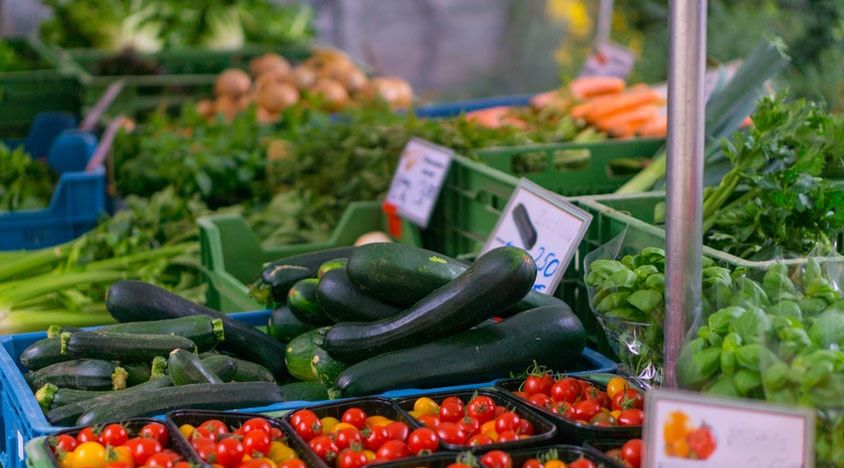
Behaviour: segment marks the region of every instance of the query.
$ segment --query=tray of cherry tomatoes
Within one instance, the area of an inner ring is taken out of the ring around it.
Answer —
[[[155,466],[173,468],[192,468],[197,460],[187,444],[177,436],[178,430],[166,421],[160,421],[150,418],[134,418],[129,420],[92,427],[81,427],[65,430],[44,438],[47,449],[43,451],[51,457],[55,467],[103,467],[128,468],[146,466]]]
[[[297,435],[317,458],[321,467],[354,468],[439,452],[443,449],[438,436],[433,430],[422,427],[390,400],[375,397],[350,400],[305,408],[289,412],[284,418]]]
[[[195,458],[207,464],[227,468],[305,468],[318,462],[300,441],[294,437],[292,429],[279,421],[257,414],[196,410],[180,410],[168,413],[168,419],[172,426],[178,428],[178,435],[194,452]]]
[[[614,466],[621,468],[640,468],[642,465],[644,445],[642,439],[636,438],[628,440],[595,440],[584,443],[584,446],[601,452],[608,458],[615,463]]]
[[[382,465],[378,468],[415,468],[419,467],[438,468],[615,468],[614,464],[602,454],[589,448],[570,445],[553,445],[541,447],[510,450],[493,450],[485,452],[475,453],[470,452],[437,454],[425,457],[418,457]]]
[[[554,424],[524,403],[495,390],[464,390],[438,393],[399,399],[395,402],[420,424],[435,431],[442,442],[443,448],[453,451],[507,449],[536,446],[550,441],[556,435],[556,429]]]
[[[616,376],[609,379],[606,384],[590,378],[561,376],[557,378],[547,372],[530,375],[525,378],[503,380],[496,383],[496,388],[540,411],[556,424],[559,438],[568,442],[581,443],[591,440],[612,439],[629,439],[641,437],[644,414],[644,393],[623,378]]]

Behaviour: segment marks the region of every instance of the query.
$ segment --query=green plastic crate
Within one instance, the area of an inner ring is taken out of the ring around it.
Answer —
[[[233,214],[218,215],[201,218],[198,222],[200,229],[201,259],[204,277],[208,286],[207,295],[207,305],[223,312],[264,309],[264,305],[258,303],[248,295],[248,286],[257,280],[265,263],[285,257],[334,247],[350,245],[360,236],[371,231],[387,231],[386,221],[379,202],[356,202],[349,205],[328,240],[323,242],[268,247],[264,247],[241,215]],[[403,221],[400,243],[421,247],[420,230]]]

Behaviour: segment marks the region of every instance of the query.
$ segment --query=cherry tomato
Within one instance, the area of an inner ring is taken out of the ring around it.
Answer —
[[[442,402],[440,406],[441,406],[448,403],[452,403],[458,405],[463,411],[464,404],[463,402],[460,398],[453,396],[445,398]]]
[[[447,468],[474,468],[473,466],[465,463],[459,463],[455,462],[448,465]]]
[[[574,419],[584,422],[588,422],[601,411],[600,405],[594,400],[583,400],[574,405]]]
[[[325,461],[332,461],[336,456],[339,450],[335,443],[329,436],[322,435],[314,438],[309,442],[309,446],[318,457]]]
[[[367,415],[362,409],[358,408],[349,408],[342,414],[341,421],[352,425],[359,429],[365,428]]]
[[[500,405],[496,405],[498,406],[495,406],[495,411],[494,415],[496,418],[502,414],[506,413],[508,411],[506,407]]]
[[[643,424],[644,414],[642,410],[638,409],[629,409],[621,412],[621,413],[617,419],[618,424],[621,426],[639,426]]]
[[[592,418],[589,422],[591,425],[599,427],[610,427],[617,426],[617,422],[615,418],[608,413],[600,412]]]
[[[432,415],[423,415],[418,418],[418,421],[424,425],[425,427],[432,428],[436,427],[440,422],[439,417]]]
[[[107,452],[103,445],[95,441],[87,441],[79,444],[72,453],[73,466],[77,467],[94,468],[102,467],[105,465]]]
[[[546,392],[545,385],[545,381],[541,375],[532,375],[527,377],[522,386],[522,391],[529,397],[536,394]]]
[[[628,382],[624,378],[620,377],[613,377],[608,381],[607,386],[607,393],[610,398],[612,398],[618,393],[627,390],[629,386]]]
[[[621,449],[621,459],[630,464],[634,468],[638,468],[641,466],[643,450],[643,444],[642,440],[637,438],[638,439],[631,439],[624,444]]]
[[[390,439],[387,429],[383,426],[370,426],[363,430],[361,434],[364,439],[364,446],[367,450],[376,451],[384,443]]]
[[[154,467],[173,468],[174,462],[172,456],[164,452],[160,452],[152,455],[149,457],[145,465],[145,466]]]
[[[505,451],[495,450],[487,453],[480,457],[480,463],[485,468],[512,468],[513,464],[512,458]]]
[[[620,464],[624,464],[621,456],[621,449],[615,448],[617,449],[611,449],[605,452],[605,455],[613,461],[618,463]],[[629,464],[625,464],[628,468],[631,466]]]
[[[550,397],[556,402],[566,402],[572,404],[576,402],[580,394],[580,386],[576,379],[570,378],[565,378],[553,384]]]
[[[249,460],[238,465],[238,468],[276,468],[276,466],[271,460],[264,458],[256,459]]]
[[[241,426],[240,431],[241,433],[245,434],[253,430],[260,430],[270,434],[273,428],[269,421],[263,418],[253,418],[248,420]]]
[[[191,435],[191,440],[199,438],[208,439],[214,442],[217,440],[217,435],[204,427],[199,427],[194,429]]]
[[[62,434],[55,437],[51,438],[50,443],[56,453],[63,452],[67,453],[71,452],[75,449],[78,444],[77,439],[71,436],[66,434]]]
[[[642,410],[644,407],[644,400],[642,395],[634,389],[628,389],[615,395],[612,400],[612,410],[638,409]]]
[[[201,459],[208,462],[214,462],[216,459],[216,446],[214,442],[208,439],[197,439],[196,441],[192,441],[192,445]]]
[[[303,461],[299,459],[292,459],[294,460],[289,460],[282,463],[282,464],[278,465],[278,468],[307,468],[307,466],[304,461]]]
[[[585,458],[580,458],[568,464],[568,468],[596,468],[595,463]]]
[[[467,406],[467,415],[478,420],[482,424],[495,418],[495,403],[491,397],[485,395],[481,395],[472,399]]]
[[[495,426],[496,430],[499,434],[506,431],[511,431],[515,432],[519,430],[521,418],[514,412],[505,412],[497,417],[495,420]]]
[[[522,468],[544,468],[543,464],[540,460],[535,458],[532,458],[527,460],[523,463]]]
[[[245,453],[243,444],[235,438],[231,437],[222,439],[220,442],[216,444],[216,463],[220,464],[226,467],[232,467],[237,465],[243,460]]]
[[[480,422],[472,417],[466,416],[461,418],[457,423],[467,436],[473,435],[479,431],[480,427]]]
[[[139,433],[140,437],[149,438],[156,440],[163,446],[166,446],[169,440],[169,434],[165,424],[154,422],[144,426]]]
[[[425,415],[436,415],[439,409],[439,405],[435,401],[430,398],[426,397],[421,397],[414,402],[413,411],[417,412],[420,416]]]
[[[525,418],[521,418],[520,421],[519,428],[517,432],[521,435],[534,435],[534,428],[532,424],[529,420]]]
[[[542,385],[543,383],[542,389],[543,389],[542,393],[549,394],[553,385],[555,381],[554,377],[549,373],[544,373],[542,376]]]
[[[150,456],[163,450],[162,446],[156,439],[141,437],[137,437],[127,441],[125,445],[128,446],[131,452],[135,465],[139,466],[144,465]]]
[[[354,443],[359,446],[364,442],[360,432],[356,429],[351,428],[347,428],[339,431],[334,434],[334,440],[337,447],[340,451],[352,447]]]
[[[526,393],[521,391],[514,391],[513,394],[517,397],[524,400],[527,400],[528,397]]]
[[[78,443],[81,444],[87,442],[101,442],[100,434],[96,433],[92,427],[86,427],[79,432],[76,437]]]
[[[432,453],[437,451],[439,446],[439,439],[434,430],[427,428],[417,428],[409,436],[407,442],[409,452],[413,455],[427,454]]]
[[[262,456],[268,454],[270,447],[271,440],[268,433],[260,429],[256,429],[245,433],[242,442],[245,454],[248,454],[254,458],[261,458],[254,455],[259,452]]]
[[[182,461],[181,461],[174,464],[174,468],[192,468],[190,462]]]
[[[408,425],[402,422],[393,422],[383,427],[387,430],[388,436],[390,440],[405,441],[409,433],[409,429]]]
[[[303,418],[314,419],[319,419],[313,411],[305,409],[296,411],[292,414],[289,421],[291,425],[295,427]]]
[[[529,397],[528,400],[531,404],[541,408],[547,408],[552,402],[551,398],[546,395],[542,393],[538,393]]]
[[[438,436],[442,441],[450,444],[461,445],[465,443],[468,437],[468,435],[462,430],[460,426],[455,423],[449,422],[442,422],[435,430]]]
[[[462,404],[459,405],[451,401],[447,402],[444,402],[440,407],[438,418],[441,422],[456,422],[460,420],[464,415],[464,409]]]
[[[504,431],[499,433],[497,442],[501,443],[506,442],[511,442],[516,441],[520,439],[519,435],[515,432],[507,430],[509,431]]]
[[[313,418],[303,418],[299,420],[298,424],[293,427],[296,433],[306,441],[309,441],[315,437],[322,434],[322,425],[319,419],[318,420],[314,414]]]
[[[275,427],[271,427],[270,434],[271,440],[276,441],[284,438],[284,435],[281,430]]]
[[[473,447],[487,445],[491,444],[495,442],[492,438],[484,434],[477,434],[471,437],[470,437],[468,441],[468,445]]]
[[[409,451],[407,446],[403,441],[395,440],[391,440],[386,442],[380,447],[376,453],[376,459],[381,460],[395,460],[409,456]]]
[[[358,468],[362,467],[368,463],[366,455],[363,451],[346,448],[340,452],[337,458],[336,465],[337,468]]]
[[[609,408],[611,404],[610,400],[606,393],[602,391],[598,388],[590,385],[585,388],[582,393],[583,398],[589,400],[593,400],[597,402],[601,407],[605,407]]]
[[[132,464],[126,463],[124,462],[112,461],[107,463],[102,467],[105,468],[132,468],[135,466]],[[188,467],[184,467],[186,468],[190,468],[189,465]]]
[[[100,437],[101,437],[102,443],[108,446],[116,447],[124,444],[128,439],[128,435],[124,427],[119,424],[108,424],[103,430]]]

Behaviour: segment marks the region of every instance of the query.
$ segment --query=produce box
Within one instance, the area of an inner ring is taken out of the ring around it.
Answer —
[[[86,170],[84,167],[92,156],[97,146],[97,138],[92,134],[75,130],[68,130],[59,135],[52,146],[48,155],[48,162],[52,168],[61,174],[48,208],[34,210],[24,210],[0,214],[0,250],[34,249],[55,245],[72,240],[96,226],[99,219],[106,211],[105,182],[105,172],[102,166]]]
[[[513,467],[520,467],[530,459],[539,458],[552,451],[556,452],[557,459],[567,465],[581,458],[585,458],[600,467],[613,467],[617,466],[601,453],[589,448],[572,445],[547,445],[539,447],[505,451],[510,455]],[[446,468],[457,461],[461,454],[455,453],[437,453],[432,455],[415,457],[377,465],[384,468],[416,468],[422,466],[430,468]],[[491,459],[488,466],[505,466],[500,459]],[[483,453],[476,457],[483,462]]]
[[[35,38],[16,38],[5,41],[24,63],[13,71],[0,72],[0,133],[6,137],[20,137],[24,135],[37,114],[45,110],[70,112],[77,115],[80,111],[81,101],[81,88],[78,78],[72,75],[47,47]]]
[[[231,214],[210,216],[199,220],[201,252],[201,260],[208,288],[207,295],[207,306],[225,312],[260,309],[264,307],[248,295],[248,286],[258,279],[264,264],[284,257],[336,247],[352,245],[359,236],[371,231],[387,231],[386,221],[379,202],[357,202],[349,205],[328,240],[323,242],[269,247],[264,247],[241,215]],[[403,221],[401,243],[414,246],[421,246],[419,229],[407,222]]]
[[[502,96],[469,100],[451,102],[430,104],[420,106],[415,109],[415,116],[423,118],[444,118],[453,117],[465,113],[488,108],[500,106],[525,106],[529,105],[531,95],[515,95],[513,96]]]

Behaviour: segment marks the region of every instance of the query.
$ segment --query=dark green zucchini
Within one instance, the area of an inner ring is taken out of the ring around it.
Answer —
[[[331,357],[321,346],[329,326],[303,333],[289,342],[285,356],[285,361],[291,375],[300,380],[310,382],[317,381],[326,386],[331,386],[337,375],[348,366],[343,363]]]
[[[297,265],[277,265],[264,270],[262,274],[262,280],[264,285],[269,288],[272,299],[278,303],[282,303],[286,302],[288,293],[291,287],[298,281],[315,276],[310,268]]]
[[[173,349],[183,349],[193,352],[196,348],[195,344],[189,339],[180,336],[116,333],[84,332],[72,333],[62,333],[62,351],[72,356],[79,358],[85,357],[117,360],[123,362],[151,362],[155,356],[167,356]]]
[[[47,414],[47,418],[53,425],[73,425],[78,418],[87,411],[92,401],[96,399],[98,401],[118,400],[122,398],[127,398],[137,394],[143,394],[149,391],[173,386],[172,382],[169,376],[155,379],[136,386],[128,388],[124,390],[107,392],[102,395],[97,395],[90,398],[84,399],[53,408]]]
[[[340,373],[349,366],[333,357],[322,347],[326,335],[330,329],[328,326],[317,330],[313,338],[315,346],[313,355],[310,360],[310,368],[316,377],[318,382],[327,387],[331,387]]]
[[[344,257],[342,258],[337,258],[324,262],[319,268],[317,274],[317,278],[320,279],[325,275],[325,273],[334,269],[343,268],[343,270],[346,266],[349,259]]]
[[[106,390],[81,390],[66,388],[60,388],[52,384],[46,384],[35,392],[35,397],[45,412],[71,404],[92,399],[104,395],[114,393],[114,391]],[[131,387],[121,391],[124,395],[139,391],[144,391],[156,388],[162,388],[173,385],[169,377],[165,377],[154,379],[134,387]],[[75,420],[84,409],[80,408],[78,414],[72,419]]]
[[[368,294],[399,307],[411,306],[435,290],[449,283],[469,267],[467,263],[432,251],[396,243],[382,243],[359,246],[350,257],[347,266],[347,273],[352,282]],[[531,290],[520,302],[504,310],[500,310],[496,315],[507,317],[524,310],[545,306],[558,306],[565,303],[557,298]]]
[[[329,399],[328,388],[320,383],[314,382],[294,382],[279,386],[287,401],[320,401]]]
[[[419,346],[376,356],[349,367],[336,380],[335,387],[344,397],[377,394],[396,388],[427,388],[483,382],[517,373],[522,373],[534,363],[553,369],[566,370],[582,352],[585,342],[585,335],[582,324],[567,305],[543,307],[523,312],[497,324],[474,329]]]
[[[69,361],[53,364],[24,375],[32,390],[36,390],[46,384],[50,383],[60,387],[89,390],[109,390],[113,388],[112,377],[117,366],[114,362],[94,359],[77,359]]]
[[[354,246],[341,247],[326,249],[313,252],[289,256],[270,263],[264,270],[265,272],[276,266],[283,265],[294,265],[307,268],[311,271],[310,277],[316,277],[320,266],[327,261],[338,258],[349,257],[352,252],[356,249]]]
[[[172,335],[179,336],[192,340],[200,351],[208,351],[224,340],[224,329],[222,320],[199,315],[195,315],[172,319],[141,322],[122,323],[103,326],[95,331],[102,333],[150,334],[155,335]]]
[[[150,380],[151,374],[151,368],[150,364],[139,362],[133,363],[124,363],[120,364],[119,368],[124,369],[126,373],[125,380],[121,386],[114,382],[114,390],[121,390]]]
[[[317,300],[321,308],[329,318],[335,322],[353,321],[358,322],[367,322],[391,317],[401,312],[401,308],[387,304],[366,294],[354,285],[349,278],[344,267],[327,271],[319,281],[316,293]]]
[[[206,367],[196,354],[181,349],[175,349],[169,354],[168,365],[169,373],[174,385],[178,386],[182,385],[208,383],[209,384],[216,384],[223,383],[223,380]]]
[[[235,359],[236,365],[236,370],[232,377],[231,381],[242,382],[251,382],[258,381],[275,382],[275,379],[272,373],[264,367],[258,364],[243,360]]]
[[[205,367],[216,375],[225,382],[231,381],[235,374],[238,367],[237,360],[232,357],[224,355],[214,355],[201,358],[202,363]]]
[[[297,282],[289,291],[287,300],[287,304],[296,318],[305,323],[317,326],[327,325],[333,323],[318,304],[316,296],[317,285],[319,280],[315,278],[309,278]]]
[[[21,354],[19,358],[20,364],[31,370],[37,370],[49,365],[74,359],[73,357],[66,354],[61,353],[61,339],[57,337],[55,338],[47,338],[37,341],[25,349]]]
[[[267,382],[232,383],[208,384],[193,384],[152,390],[119,398],[112,398],[111,395],[100,397],[88,401],[89,409],[76,420],[76,425],[87,426],[99,424],[111,421],[121,421],[131,418],[161,414],[177,409],[199,409],[222,410],[265,406],[285,400],[285,396],[277,385]]]
[[[68,326],[50,325],[47,330],[47,338],[59,338],[62,332],[66,332],[73,333],[78,332],[83,330],[78,327]]]
[[[218,346],[221,350],[229,352],[239,357],[262,365],[272,371],[278,381],[285,381],[288,376],[283,360],[285,346],[276,339],[226,315],[190,301],[156,286],[139,281],[125,280],[112,285],[106,296],[106,305],[109,312],[116,320],[123,322],[159,320],[196,315],[203,315],[220,319],[224,322],[225,341]]]
[[[392,317],[369,323],[355,322],[340,323],[332,327],[325,336],[323,347],[332,357],[345,362],[356,362],[386,352],[414,346],[468,329],[490,318],[497,312],[519,301],[530,291],[536,276],[536,264],[524,250],[513,247],[501,247],[490,251],[479,258],[463,273],[450,283],[438,289],[403,312]]]
[[[285,343],[307,331],[311,330],[316,327],[305,323],[296,318],[286,304],[275,309],[271,314],[268,325],[268,333],[277,339]]]

